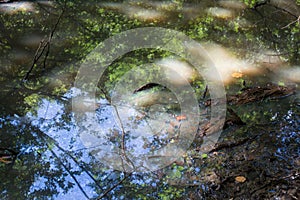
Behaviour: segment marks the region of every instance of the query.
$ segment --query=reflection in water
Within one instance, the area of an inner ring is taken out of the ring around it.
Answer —
[[[79,163],[83,162],[89,163],[91,160],[89,154],[84,150],[85,148],[79,137],[78,130],[72,124],[65,126],[56,126],[63,121],[64,110],[63,109],[63,105],[55,101],[51,101],[43,99],[41,104],[37,110],[36,116],[28,113],[25,119],[38,129],[43,134],[47,134],[42,138],[54,146],[49,146],[49,149],[43,153],[43,162],[49,164],[49,171],[63,170],[69,174],[63,177],[54,177],[58,183],[71,188],[66,191],[63,187],[57,187],[58,199],[65,198],[79,198],[84,199],[87,197],[92,197],[96,195],[95,191],[90,185],[94,184],[95,180],[90,175],[87,171],[83,171],[84,168],[81,168]],[[31,193],[33,194],[48,187],[47,178],[40,176],[36,176],[34,181],[30,189]],[[80,159],[71,156],[72,152],[76,152],[81,154]],[[61,168],[56,165],[57,161],[63,167]],[[37,149],[33,149],[30,151],[40,151]],[[74,182],[74,180],[80,180],[80,182]],[[49,141],[48,141],[50,137],[52,139]],[[43,194],[47,196],[47,193]]]
[[[30,48],[36,49],[38,46],[40,42],[44,37],[45,36],[36,33],[32,33],[27,35],[22,36],[19,40],[20,40],[20,44],[26,46]]]
[[[90,149],[93,156],[108,167],[122,171],[153,171],[168,165],[176,160],[182,153],[182,149],[186,148],[186,143],[189,143],[195,132],[195,123],[197,129],[196,116],[197,111],[194,110],[192,117],[186,108],[181,111],[187,116],[181,116],[180,109],[174,110],[173,106],[178,103],[175,95],[166,91],[144,91],[137,94],[133,92],[136,88],[131,88],[128,84],[125,88],[124,83],[120,81],[114,92],[111,104],[100,104],[95,114],[86,110],[82,110],[76,114],[76,119],[80,134],[80,137],[86,147]],[[75,109],[81,103],[76,98]],[[133,86],[137,87],[138,82],[132,82]],[[130,77],[130,72],[126,75]],[[129,80],[125,78],[126,83]],[[188,92],[188,90],[179,90],[184,91]],[[180,104],[176,107],[180,108]]]
[[[229,92],[233,92],[232,84],[240,85],[245,79],[248,87],[262,86],[266,80],[282,84],[299,83],[299,24],[296,20],[299,16],[299,6],[292,0],[271,0],[253,10],[240,1],[216,1],[204,0],[197,3],[180,2],[140,1],[95,3],[91,1],[67,2],[65,5],[48,1],[0,3],[0,61],[1,109],[0,124],[1,131],[0,144],[0,199],[88,199],[99,196],[109,199],[160,199],[212,198],[219,199],[241,198],[252,199],[262,198],[291,199],[296,196],[300,165],[299,156],[299,94],[284,100],[272,100],[254,103],[236,107],[237,113],[248,125],[236,131],[234,127],[224,132],[219,144],[225,144],[221,150],[207,154],[200,154],[197,148],[201,142],[195,142],[190,149],[171,165],[153,172],[127,174],[112,170],[113,165],[103,165],[121,158],[131,166],[130,160],[123,157],[121,153],[123,136],[126,140],[125,146],[136,162],[143,161],[140,156],[150,153],[168,143],[174,144],[182,124],[190,118],[179,111],[177,100],[169,90],[159,87],[133,94],[130,99],[125,99],[129,104],[113,104],[99,97],[96,103],[89,100],[83,101],[77,111],[82,111],[79,121],[71,110],[70,99],[80,92],[71,87],[77,70],[76,62],[93,49],[96,44],[109,36],[131,28],[145,26],[164,26],[185,32],[191,37],[199,39],[216,66]],[[151,56],[155,64],[165,67],[163,74],[169,75],[172,85],[180,86],[185,82],[171,71],[176,70],[187,82],[199,84],[198,76],[189,64],[177,58],[171,58],[163,54],[158,56],[152,52]],[[33,60],[36,49],[43,37],[49,35],[63,7],[65,12],[54,34],[50,50],[46,51],[37,63],[27,82],[21,85],[20,80],[28,70]],[[234,182],[236,175],[242,175],[247,178],[244,184]],[[122,70],[118,69],[106,77],[108,81]],[[45,68],[41,67],[46,53],[48,57]],[[86,129],[95,131],[84,139]],[[137,58],[138,61],[149,62],[143,56]],[[77,121],[82,123],[81,129],[75,126]],[[152,159],[157,162],[160,158],[153,154]],[[252,82],[247,80],[251,76],[255,76]],[[12,156],[6,149],[16,152]],[[121,85],[129,84],[124,79]],[[116,154],[105,154],[110,151]],[[214,78],[216,74],[209,74]]]
[[[114,158],[109,154],[104,155],[108,150],[114,152],[113,146],[120,144],[120,125],[112,113],[116,110],[104,100],[99,101],[97,112],[97,120],[87,111],[80,122],[83,122],[85,126],[89,127],[94,126],[95,134],[93,138],[83,138],[84,134],[74,126],[74,119],[71,119],[71,124],[59,125],[63,120],[65,113],[63,109],[64,105],[56,101],[51,101],[47,99],[42,99],[41,103],[35,113],[27,113],[27,116],[22,119],[23,123],[30,123],[32,127],[36,127],[39,137],[49,144],[48,149],[42,152],[43,161],[47,167],[47,172],[51,172],[55,183],[53,183],[57,190],[58,195],[55,197],[59,199],[75,197],[83,199],[94,197],[96,193],[93,186],[96,180],[93,177],[84,167],[85,164],[94,163],[89,153],[91,153],[102,163],[109,163],[112,165],[106,167],[113,167],[113,160],[118,158]],[[132,108],[119,106],[118,111],[126,132],[129,133],[127,146],[129,151],[135,155],[142,155],[161,145],[164,139],[169,142],[172,140],[172,135],[176,134],[176,130],[180,127],[180,119],[176,119],[172,113],[161,112],[164,108],[152,107],[149,111],[137,110]],[[43,195],[48,195],[47,190],[49,186],[49,180],[47,177],[36,175],[32,184],[29,190],[31,194],[35,194],[44,190]],[[156,185],[157,180],[152,180],[152,177],[140,179],[137,177],[133,179],[133,183],[142,185],[145,182]],[[35,153],[41,151],[38,146],[30,146],[23,151],[22,156]],[[67,93],[65,96],[70,98],[79,92],[72,88],[73,92]],[[55,174],[59,172],[67,173],[63,176]],[[116,156],[119,157],[120,153],[116,151]],[[100,167],[99,162],[96,166]],[[157,121],[158,117],[161,121]],[[146,133],[154,133],[148,135]],[[105,153],[101,154],[101,150]]]

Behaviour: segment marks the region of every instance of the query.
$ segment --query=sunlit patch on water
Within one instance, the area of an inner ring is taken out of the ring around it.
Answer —
[[[9,67],[12,69],[13,69],[14,67],[14,65],[20,65],[25,63],[29,63],[32,59],[32,54],[28,53],[28,51],[26,51],[23,49],[16,49],[11,52],[12,56],[12,59]],[[9,72],[14,71],[12,70]]]
[[[285,80],[290,81],[296,83],[300,83],[300,66],[293,66],[295,67],[286,68],[279,70],[278,75],[276,76],[274,76],[274,80],[280,81],[281,80]]]
[[[234,17],[233,11],[232,11],[228,9],[217,7],[210,7],[212,8],[207,9],[207,13],[215,17],[225,19],[229,19]]]
[[[174,2],[168,2],[146,1],[132,1],[134,2],[112,3],[100,3],[105,8],[110,9],[126,15],[133,18],[146,22],[166,22],[169,20],[180,19],[181,17],[185,21],[191,20],[203,15],[206,13],[214,17],[222,19],[231,19],[235,17],[235,11],[241,10],[245,8],[245,4],[239,2],[227,1],[220,1],[219,3],[220,7],[208,7],[204,12],[203,8],[208,6],[211,2],[208,1],[198,5],[182,4]],[[179,10],[183,15],[178,15]]]
[[[207,44],[203,44],[205,51],[201,56],[205,57],[208,56],[212,61],[213,62],[208,64],[214,66],[209,66],[216,68],[219,74],[219,76],[214,73],[207,74],[208,78],[209,76],[211,80],[217,81],[221,81],[224,84],[226,85],[232,82],[237,78],[241,78],[244,75],[251,75],[259,73],[259,69],[254,67],[251,63],[245,60],[238,58],[228,49],[219,45],[213,43],[209,43]],[[197,48],[193,48],[195,47],[190,46],[188,51],[192,53],[197,55],[198,52],[202,52]],[[221,80],[218,78],[221,77]],[[236,75],[239,74],[239,76]],[[206,54],[208,55],[203,55]]]
[[[238,10],[242,10],[246,8],[246,5],[242,2],[231,0],[221,0],[223,1],[219,1],[218,4],[226,8]]]
[[[186,80],[189,82],[192,82],[195,77],[199,76],[193,67],[186,62],[176,59],[167,58],[159,61],[156,63],[162,67],[166,77],[168,77],[172,82],[172,84],[178,85],[182,85],[186,83],[185,79]]]
[[[14,14],[18,12],[25,11],[34,11],[34,4],[31,2],[14,2],[12,3],[1,4],[0,7],[0,12],[11,14]]]
[[[32,34],[28,34],[23,36],[18,40],[20,40],[20,44],[21,44],[27,47],[36,48],[38,47],[44,36],[40,34],[36,33],[30,33]]]
[[[126,15],[131,18],[138,19],[145,22],[157,22],[166,20],[166,15],[162,12],[156,9],[152,8],[147,8],[140,6],[134,4],[134,5],[126,3],[102,3],[101,5],[105,8],[117,11]]]
[[[149,9],[145,9],[133,7],[132,7],[125,11],[129,17],[138,19],[144,21],[152,22],[164,20],[165,19],[165,15],[161,12],[155,10]]]

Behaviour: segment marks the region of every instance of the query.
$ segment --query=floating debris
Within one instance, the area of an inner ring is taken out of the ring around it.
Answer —
[[[236,178],[235,176],[235,181],[240,182],[238,183],[243,183],[247,180],[246,179],[244,176],[237,176]]]
[[[242,93],[240,94],[227,96],[227,99],[228,103],[239,105],[257,101],[260,101],[269,98],[275,99],[282,98],[295,94],[295,87],[289,86],[281,86],[271,83],[270,83],[265,86],[261,87],[259,86],[247,88],[243,89]]]
[[[247,87],[242,89],[240,94],[232,95],[227,95],[227,103],[229,103],[233,105],[240,105],[263,100],[270,98],[271,99],[278,99],[282,98],[287,97],[296,93],[296,88],[293,86],[280,86],[276,84],[270,83],[265,86],[263,86]],[[219,103],[218,100],[214,100],[212,104],[211,99],[209,99],[205,102],[205,106],[210,106]]]

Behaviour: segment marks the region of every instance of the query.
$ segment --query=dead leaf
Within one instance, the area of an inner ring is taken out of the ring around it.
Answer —
[[[242,183],[244,183],[246,180],[247,179],[243,176],[237,176],[236,178],[235,176],[235,181]]]
[[[10,156],[4,156],[0,157],[0,162],[7,164],[9,164],[13,162],[13,158]]]
[[[244,75],[240,72],[235,72],[230,75],[234,78],[240,78]]]
[[[188,118],[184,115],[178,115],[180,116],[176,116],[176,120],[178,121],[185,120]]]

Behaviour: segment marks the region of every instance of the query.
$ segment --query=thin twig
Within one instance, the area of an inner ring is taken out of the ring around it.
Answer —
[[[95,199],[98,200],[99,200],[103,198],[110,192],[118,186],[130,176],[132,175],[132,172],[128,174],[126,176],[126,173],[123,179],[122,179],[117,183],[107,190],[100,196]]]
[[[202,98],[203,99],[205,99],[208,91],[208,85],[206,85]]]
[[[115,105],[112,105],[114,108],[119,122],[121,127],[122,133],[122,141],[121,145],[122,155],[125,159],[126,162],[131,164],[130,165],[134,168],[132,169],[135,169],[134,163],[129,159],[126,153],[126,148],[125,139],[126,133],[121,119],[117,108]],[[126,170],[123,165],[123,168],[125,172]],[[123,162],[121,163],[123,164]]]
[[[111,99],[108,95],[104,90],[104,89],[100,87],[100,90],[108,101],[109,101],[110,105],[113,106],[114,109],[116,113],[116,115],[120,124],[121,129],[122,133],[122,141],[121,145],[122,155],[125,159],[126,162],[130,164],[133,168],[134,170],[135,168],[134,163],[129,159],[126,153],[126,148],[125,139],[126,133],[123,125],[122,120],[119,114],[118,109],[116,106],[117,105],[113,105]],[[122,160],[122,164],[124,171],[126,171],[124,165],[123,158]]]
[[[297,22],[298,22],[300,26],[300,16],[294,21],[293,21],[280,29],[284,29],[289,27],[289,26]]]
[[[92,179],[99,188],[100,189],[102,189],[100,185],[99,185],[97,181],[85,167],[80,163],[71,155],[70,154],[69,152],[65,150],[61,147],[60,146],[56,140],[55,140],[51,137],[44,133],[38,129],[36,129],[37,134],[44,140],[48,147],[48,145],[47,140],[49,140],[53,142],[56,147],[66,155],[70,157],[86,174]],[[50,147],[49,149],[51,149]]]
[[[88,200],[89,198],[88,196],[80,184],[75,176],[68,168],[60,159],[58,155],[50,148],[49,147],[50,152],[54,155],[53,156],[57,158],[57,159],[60,163],[70,175],[73,179],[79,188],[80,190]]]
[[[276,6],[277,5],[271,4],[269,5],[272,6],[277,9],[282,11],[296,18],[299,17],[288,10],[284,8]]]
[[[26,81],[29,77],[29,76],[40,58],[41,58],[44,53],[47,47],[47,49],[46,54],[44,58],[43,63],[44,68],[45,68],[47,59],[49,54],[51,41],[59,23],[62,17],[65,10],[66,9],[63,9],[56,22],[56,23],[50,33],[47,41],[44,39],[40,42],[39,47],[38,47],[34,56],[33,62],[30,68],[25,75],[22,80],[22,82]]]

